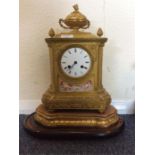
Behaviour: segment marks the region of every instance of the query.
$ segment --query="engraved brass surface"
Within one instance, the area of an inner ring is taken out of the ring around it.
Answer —
[[[109,104],[111,103],[111,99],[110,96],[105,90],[101,92],[75,92],[71,93],[65,92],[57,93],[52,92],[50,88],[49,88],[42,98],[42,102],[43,102],[47,109],[51,110],[56,109],[80,109],[91,110],[95,110],[104,111]]]
[[[115,109],[111,106],[109,106],[105,113],[101,114],[102,113],[87,113],[69,112],[64,113],[62,112],[50,112],[46,111],[44,106],[42,105],[40,105],[37,109],[37,113],[35,114],[35,118],[37,122],[45,126],[52,127],[82,127],[80,126],[87,127],[97,127],[106,128],[116,123],[119,119],[119,118]]]

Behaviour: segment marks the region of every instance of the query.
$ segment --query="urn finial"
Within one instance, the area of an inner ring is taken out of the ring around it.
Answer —
[[[59,21],[59,25],[64,28],[67,29],[72,29],[76,30],[81,29],[85,29],[89,28],[90,24],[90,22],[86,17],[86,16],[82,14],[79,10],[78,4],[74,4],[76,5],[73,5],[74,11],[69,14],[65,19],[60,18]]]

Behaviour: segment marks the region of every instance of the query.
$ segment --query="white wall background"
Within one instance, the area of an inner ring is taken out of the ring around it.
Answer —
[[[102,27],[104,31],[105,36],[109,39],[105,46],[103,66],[103,84],[106,89],[111,95],[114,101],[120,101],[122,105],[134,100],[134,7],[133,0],[73,0],[39,0],[35,1],[29,0],[20,0],[20,102],[20,110],[28,109],[31,107],[34,111],[34,108],[38,105],[42,95],[48,87],[50,83],[49,57],[48,52],[48,48],[44,40],[44,38],[48,37],[47,33],[52,26],[57,32],[62,30],[58,24],[58,18],[64,18],[73,10],[72,7],[73,4],[78,3],[80,8],[81,12],[83,12],[91,22],[91,26],[89,31],[96,33],[98,27]]]

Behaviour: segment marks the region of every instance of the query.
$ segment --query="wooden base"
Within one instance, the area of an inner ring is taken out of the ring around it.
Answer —
[[[123,129],[124,125],[124,121],[120,118],[119,119],[116,123],[109,127],[105,128],[99,128],[81,127],[55,127],[51,128],[43,126],[36,122],[34,118],[35,113],[33,113],[27,117],[24,122],[24,126],[27,131],[32,134],[36,136],[49,138],[52,137],[60,137],[64,136],[69,137],[89,137],[105,137],[114,135],[118,133]]]

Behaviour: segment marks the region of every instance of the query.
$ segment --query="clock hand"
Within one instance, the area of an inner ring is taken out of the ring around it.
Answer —
[[[88,68],[82,65],[79,67],[86,69]]]
[[[68,65],[68,69],[72,68],[70,67],[72,66]]]
[[[75,62],[71,65],[66,66],[64,69],[68,69],[69,73],[71,73],[71,70],[74,66],[75,65],[77,64],[77,61],[73,61]]]
[[[70,69],[72,67],[69,65],[67,66],[65,66],[64,69]]]
[[[77,64],[77,61],[73,61],[75,62],[70,66],[69,64],[68,68],[71,69]]]

